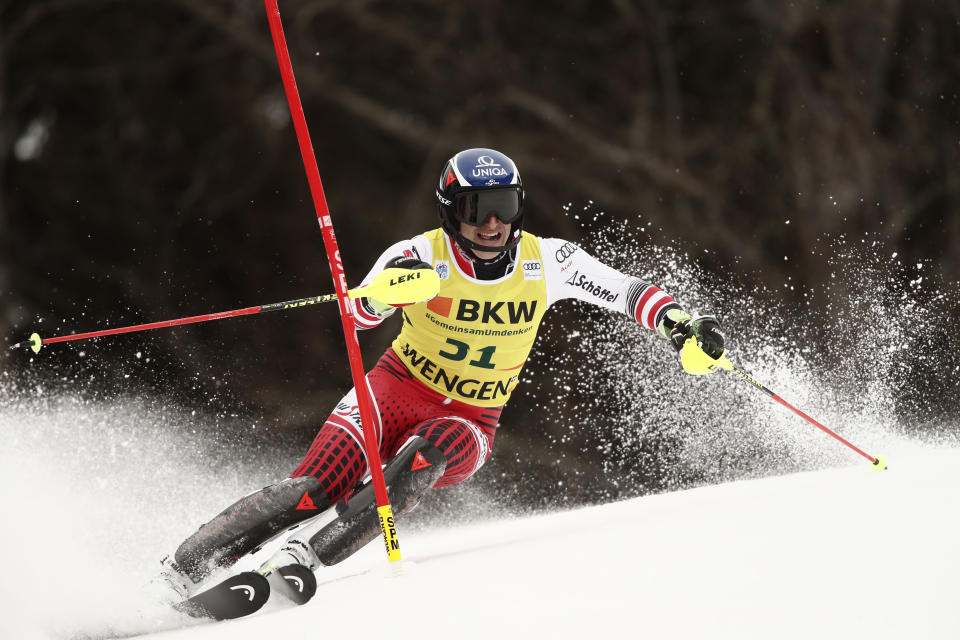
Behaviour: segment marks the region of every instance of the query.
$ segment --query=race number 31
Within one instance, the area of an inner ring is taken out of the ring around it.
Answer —
[[[440,351],[439,355],[453,361],[461,361],[465,359],[472,349],[468,344],[448,337],[445,341],[456,349],[452,352]],[[480,353],[479,359],[473,360],[467,364],[487,369],[494,369],[495,365],[492,362],[492,358],[497,346],[488,346],[475,350]]]

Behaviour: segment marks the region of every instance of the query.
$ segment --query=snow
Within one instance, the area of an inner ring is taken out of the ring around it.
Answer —
[[[253,617],[232,622],[208,623],[152,634],[157,639],[347,637],[361,630],[394,638],[421,638],[442,634],[465,638],[516,637],[592,637],[603,632],[670,638],[846,638],[956,638],[960,615],[954,587],[960,566],[956,543],[960,529],[954,494],[960,451],[889,438],[883,448],[892,468],[880,474],[852,455],[849,466],[710,486],[552,514],[478,522],[451,512],[448,525],[399,530],[404,559],[399,576],[376,542],[338,566],[320,570],[318,595],[308,605],[295,609],[275,600]],[[143,562],[143,548],[109,558],[114,545],[123,551],[123,519],[141,520],[162,530],[171,527],[159,511],[114,508],[130,492],[95,470],[85,477],[36,469],[36,453],[21,447],[16,458],[5,448],[2,484],[11,526],[4,526],[2,548],[20,550],[3,586],[0,638],[95,638],[137,623],[132,611],[141,604],[128,569]],[[107,542],[93,533],[113,526],[121,533]],[[65,566],[76,571],[53,583],[53,570]],[[182,522],[161,538],[182,534]],[[200,471],[180,469],[195,482]]]
[[[0,545],[8,560],[0,589],[0,640],[89,640],[149,628],[149,637],[204,640],[320,637],[583,638],[613,632],[619,637],[682,638],[957,638],[960,609],[956,602],[960,530],[955,491],[960,452],[954,407],[957,385],[931,371],[958,371],[955,352],[916,317],[943,317],[957,306],[956,290],[904,266],[883,247],[861,255],[852,239],[818,253],[838,276],[815,293],[830,315],[774,312],[763,291],[726,282],[717,288],[679,252],[650,245],[626,230],[592,246],[596,254],[616,256],[620,268],[687,295],[691,310],[718,298],[736,365],[871,454],[885,454],[891,469],[877,474],[865,460],[733,376],[683,377],[660,343],[609,314],[575,326],[547,318],[525,378],[533,381],[525,389],[563,432],[590,428],[605,452],[602,470],[618,487],[633,487],[655,468],[665,489],[702,482],[701,488],[652,495],[575,510],[520,518],[504,516],[503,504],[491,508],[479,482],[440,491],[458,492],[439,522],[428,519],[431,503],[398,527],[405,561],[398,576],[377,541],[338,566],[320,570],[318,595],[300,609],[273,600],[254,617],[227,623],[187,621],[145,608],[141,587],[158,568],[158,561],[205,520],[239,497],[278,479],[302,453],[247,446],[216,431],[219,425],[165,397],[152,399],[131,383],[129,399],[90,400],[79,380],[59,392],[45,383],[0,384]],[[568,356],[579,349],[604,375],[583,375]],[[864,332],[850,332],[866,318],[884,318]],[[516,415],[506,418],[505,430],[521,428]],[[556,465],[578,464],[558,453]],[[53,367],[37,360],[38,374]],[[670,449],[645,446],[667,441]],[[617,410],[596,413],[600,404]]]
[[[357,624],[394,625],[389,637],[421,638],[438,630],[456,630],[459,637],[592,637],[604,633],[673,638],[814,638],[955,638],[960,617],[954,586],[960,563],[956,549],[958,518],[951,506],[954,469],[960,458],[959,450],[932,450],[903,446],[890,455],[896,466],[884,473],[873,473],[868,465],[719,485],[544,516],[419,532],[401,538],[408,566],[400,578],[390,577],[380,546],[374,544],[336,573],[321,571],[318,596],[304,608],[265,611],[251,619],[164,634],[158,637],[189,639],[286,637],[313,628],[332,638],[357,632]]]

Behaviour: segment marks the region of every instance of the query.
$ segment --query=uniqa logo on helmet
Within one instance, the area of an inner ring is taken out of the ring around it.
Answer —
[[[475,166],[472,171],[473,178],[505,178],[511,175],[503,169],[502,165],[498,163],[489,155],[482,155],[477,158]],[[491,180],[486,184],[490,184]],[[498,185],[498,182],[493,183]]]
[[[511,160],[499,152],[491,149],[469,149],[458,154],[453,158],[456,169],[462,178],[460,186],[496,186],[518,183],[515,166]],[[489,184],[491,180],[496,181],[493,185]]]

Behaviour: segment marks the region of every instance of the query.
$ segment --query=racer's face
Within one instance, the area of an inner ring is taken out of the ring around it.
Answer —
[[[460,232],[466,239],[483,246],[502,247],[510,237],[511,225],[502,223],[496,215],[491,215],[482,226],[473,226],[463,222],[460,223]],[[482,260],[487,260],[497,257],[501,252],[488,252],[472,249],[473,253]]]

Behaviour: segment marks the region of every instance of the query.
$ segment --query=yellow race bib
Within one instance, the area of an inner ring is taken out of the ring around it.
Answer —
[[[548,305],[538,239],[528,233],[522,233],[517,264],[512,273],[496,281],[479,281],[463,274],[457,264],[448,238],[441,228],[424,234],[431,243],[434,257],[433,265],[441,279],[440,293],[431,301],[403,308],[403,326],[392,347],[413,375],[429,387],[450,398],[476,406],[490,407],[503,405],[518,383],[521,370],[533,345],[537,330]]]

